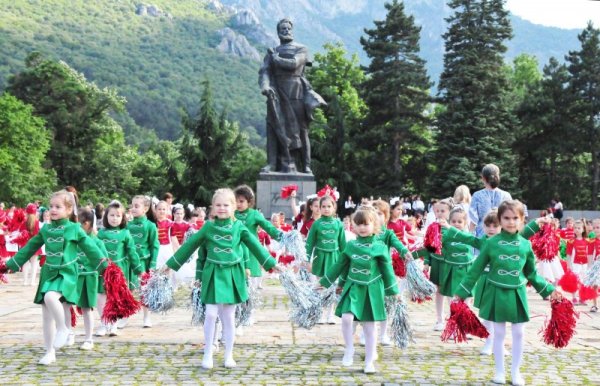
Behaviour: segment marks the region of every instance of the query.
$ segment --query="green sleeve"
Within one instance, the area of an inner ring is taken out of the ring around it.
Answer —
[[[382,277],[384,283],[384,287],[385,295],[395,295],[400,293],[398,288],[397,283],[396,277],[394,273],[391,259],[388,253],[385,253],[378,257],[378,264]]]
[[[150,269],[156,269],[157,258],[160,246],[158,238],[158,233],[156,225],[150,221],[150,225],[148,235],[150,258]]]
[[[487,238],[484,236],[479,238],[472,234],[468,232],[461,231],[454,227],[450,227],[448,231],[447,231],[445,235],[445,239],[449,241],[453,241],[465,244],[473,247],[477,249],[481,249],[483,244]]]
[[[532,236],[540,230],[539,226],[535,220],[534,220],[525,225],[525,227],[521,230],[520,235],[523,237],[527,239],[531,238]]]
[[[276,265],[276,261],[264,247],[260,243],[257,237],[251,234],[249,230],[244,226],[241,229],[240,241],[246,246],[261,265],[264,270],[269,270]]]
[[[132,270],[134,274],[139,275],[143,273],[142,268],[135,244],[130,232],[127,230],[125,240],[125,252],[128,257],[129,262]]]
[[[41,247],[45,243],[41,233],[38,233],[29,240],[26,245],[22,248],[10,259],[6,263],[7,268],[14,272],[18,272],[21,268]]]
[[[394,232],[390,230],[389,232],[385,231],[388,233],[388,247],[392,247],[396,249],[399,253],[401,258],[405,260],[405,256],[409,251],[403,243],[399,240]]]
[[[338,241],[338,248],[340,252],[345,250],[346,246],[346,237],[343,224],[342,222],[338,220],[339,224]]]
[[[332,266],[329,269],[325,274],[320,280],[320,284],[325,287],[329,287],[334,284],[335,280],[339,277],[347,278],[347,272],[349,271],[350,263],[350,258],[345,250],[340,256],[337,262]],[[338,286],[343,286],[342,282]]]
[[[89,267],[97,267],[96,270],[101,273],[103,272],[107,265],[107,260],[102,260],[108,256],[105,247],[103,252],[97,245],[96,242],[83,231],[83,229],[79,228],[77,236],[78,236],[77,244],[80,249],[84,252],[89,262]]]
[[[176,271],[177,271],[184,265],[195,250],[200,248],[204,243],[206,239],[206,235],[208,227],[202,227],[199,231],[192,235],[188,240],[184,242],[181,246],[175,253],[166,263],[168,267]]]
[[[429,251],[425,248],[421,248],[421,249],[416,250],[413,255],[413,258],[417,259],[418,258],[423,258],[424,260],[424,264],[426,265],[430,265],[430,255]]]
[[[278,241],[281,240],[281,239],[283,232],[276,228],[272,223],[265,219],[265,218],[262,213],[256,211],[256,222],[267,234],[273,238]]]
[[[308,233],[306,241],[306,254],[309,261],[313,260],[312,259],[313,252],[315,245],[318,232],[319,223],[316,220],[312,225]]]
[[[465,277],[458,287],[456,291],[456,295],[464,300],[472,295],[472,290],[484,269],[489,264],[490,258],[489,243],[484,243],[480,253],[471,267],[467,273]]]
[[[535,263],[536,259],[530,247],[526,255],[526,260],[525,264],[523,268],[523,272],[528,281],[541,296],[545,299],[553,292],[555,288],[542,277],[538,275],[536,270]]]

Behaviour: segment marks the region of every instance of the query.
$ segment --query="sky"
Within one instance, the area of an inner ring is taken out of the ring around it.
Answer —
[[[588,0],[507,0],[506,5],[508,9],[512,13],[536,24],[566,28],[584,29],[587,25],[588,20],[592,20],[595,28],[600,28],[600,1]]]

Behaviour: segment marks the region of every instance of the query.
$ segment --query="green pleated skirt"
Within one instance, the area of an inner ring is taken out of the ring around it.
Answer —
[[[484,319],[495,322],[500,322],[521,323],[529,321],[529,317],[528,304],[526,292],[526,286],[522,286],[514,289],[501,288],[488,281],[483,291],[479,306],[479,316]]]
[[[483,297],[483,295],[485,288],[488,284],[487,283],[487,279],[489,271],[489,270],[485,269],[481,274],[473,290],[473,298],[474,304],[473,302],[474,307],[479,308],[480,308],[481,301]]]
[[[440,272],[442,268],[442,267],[445,263],[441,260],[437,260],[436,258],[432,257],[430,257],[430,276],[429,280],[433,283],[437,285],[439,285],[440,281]]]
[[[465,265],[456,265],[445,263],[441,265],[439,272],[439,282],[438,287],[441,294],[445,296],[450,297],[454,296],[460,284],[465,277],[468,270],[471,266],[471,264]]]
[[[78,291],[80,295],[77,305],[81,308],[93,308],[97,306],[98,282],[98,275],[95,271],[93,274],[80,275],[78,278]]]
[[[315,248],[315,252],[312,258],[311,269],[312,274],[318,277],[323,277],[329,270],[338,260],[340,254],[338,250],[332,251],[321,251]]]
[[[244,264],[236,264],[232,266],[220,266],[207,261],[202,272],[202,289],[201,296],[203,304],[238,304],[246,301],[248,297],[245,270]]]
[[[336,309],[335,313],[339,318],[345,313],[352,313],[355,320],[364,322],[377,321],[382,321],[387,319],[385,308],[385,293],[382,279],[379,279],[368,285],[360,285],[351,281],[347,281],[342,292],[340,300]]]

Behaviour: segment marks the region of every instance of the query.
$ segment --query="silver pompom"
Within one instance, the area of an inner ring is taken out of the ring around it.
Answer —
[[[422,270],[417,263],[416,260],[411,260],[406,263],[406,271],[407,289],[412,299],[416,301],[423,301],[429,298],[431,298],[436,291],[436,286],[426,278]]]
[[[592,266],[587,272],[586,276],[583,281],[583,284],[588,287],[600,286],[600,260],[596,260]]]
[[[290,270],[285,270],[280,273],[279,278],[284,289],[289,297],[291,302],[290,321],[302,328],[311,329],[321,318],[323,307],[323,298],[313,287],[312,283],[301,280]]]
[[[394,296],[385,296],[385,308],[386,314],[389,318],[394,315],[397,305],[401,302]]]
[[[250,324],[252,314],[254,310],[262,306],[262,299],[258,290],[247,282],[247,286],[248,298],[245,302],[241,303],[236,306],[235,317],[235,327],[244,326],[249,326]]]
[[[410,343],[415,343],[413,336],[413,331],[409,323],[409,320],[406,303],[400,301],[397,304],[393,316],[391,327],[391,337],[396,346],[402,349],[404,349],[408,347]]]
[[[333,285],[329,287],[330,288],[325,289],[321,295],[321,307],[325,309],[329,307],[333,304],[338,302],[338,296],[336,292],[337,288],[336,284]]]
[[[206,312],[206,305],[202,302],[201,297],[201,286],[196,286],[192,289],[191,296],[192,322],[192,325],[196,326],[203,325],[205,320]]]
[[[164,313],[175,306],[174,295],[174,290],[169,276],[160,272],[161,271],[155,270],[151,275],[145,284],[140,288],[140,293],[143,305],[145,306],[153,312]]]
[[[277,248],[277,252],[285,252],[290,255],[293,255],[296,261],[306,262],[307,260],[306,249],[304,241],[301,234],[297,230],[293,230],[288,232],[283,233],[279,242],[279,247]]]

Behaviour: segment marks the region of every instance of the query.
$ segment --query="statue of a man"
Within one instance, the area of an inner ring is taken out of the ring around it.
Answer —
[[[263,168],[263,172],[277,171],[287,173],[293,173],[297,171],[295,160],[301,163],[298,168],[301,172],[313,174],[310,167],[311,163],[310,145],[308,135],[308,126],[315,108],[325,104],[324,100],[313,90],[304,75],[305,66],[311,66],[306,47],[293,41],[292,29],[294,25],[289,19],[281,19],[276,26],[281,45],[268,49],[267,54],[259,71],[259,85],[261,89],[261,93],[267,97],[267,157],[268,165]]]

